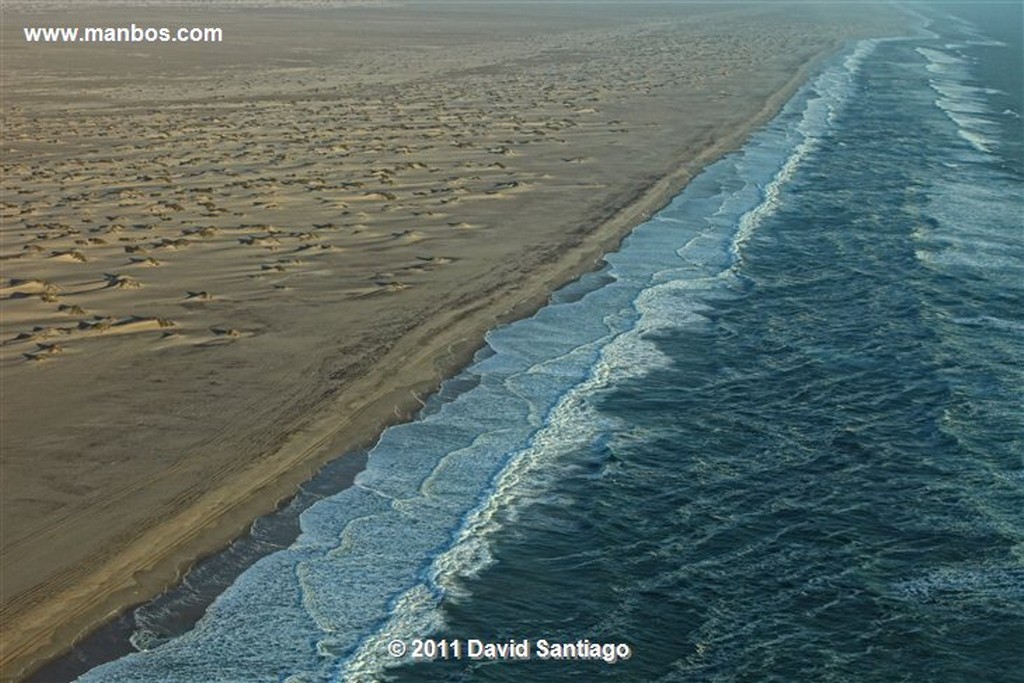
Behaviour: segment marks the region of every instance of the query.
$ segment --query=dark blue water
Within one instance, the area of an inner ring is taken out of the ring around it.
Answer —
[[[563,290],[537,316],[494,331],[474,364],[432,401],[418,421],[386,431],[353,487],[315,504],[300,517],[302,536],[289,548],[261,559],[215,602],[194,630],[152,649],[92,670],[86,681],[718,681],[1020,681],[1024,663],[1024,171],[1021,166],[1020,93],[992,84],[1000,59],[1019,59],[1019,46],[995,40],[977,26],[943,16],[916,39],[860,42],[834,61],[741,151],[715,164],[608,258],[608,266]],[[458,658],[425,662],[389,656],[388,645],[420,638],[532,643],[530,661]],[[541,660],[536,640],[625,644],[631,656],[618,662]]]

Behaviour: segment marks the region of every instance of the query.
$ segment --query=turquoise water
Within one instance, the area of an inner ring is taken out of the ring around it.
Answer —
[[[1024,662],[1024,264],[1020,94],[999,81],[1001,62],[1019,58],[1019,48],[973,24],[941,15],[918,38],[859,42],[829,64],[746,147],[711,166],[661,213],[636,229],[605,267],[562,290],[535,317],[495,330],[473,364],[432,399],[418,420],[386,431],[353,486],[319,501],[300,514],[301,535],[288,548],[261,558],[213,603],[193,630],[171,639],[153,637],[143,618],[134,642],[151,648],[91,670],[82,681],[591,681],[833,680],[838,681],[1019,681]],[[618,662],[539,659],[537,640],[621,644],[629,654]],[[467,657],[468,639],[531,644],[529,661]],[[464,649],[432,662],[392,656],[395,642],[412,647],[416,639],[440,639]]]

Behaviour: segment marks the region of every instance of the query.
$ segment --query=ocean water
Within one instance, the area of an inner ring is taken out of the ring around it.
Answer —
[[[1019,80],[1006,79],[1006,63],[1020,61],[1021,45],[976,23],[935,12],[926,30],[903,39],[861,41],[830,62],[744,148],[709,167],[663,210],[636,229],[604,267],[561,290],[535,316],[492,331],[473,364],[429,400],[418,420],[385,431],[350,488],[320,492],[298,517],[299,538],[253,563],[213,602],[192,629],[177,635],[159,632],[166,603],[140,611],[133,643],[144,649],[83,673],[83,682],[320,681],[1021,681],[1024,657],[1024,144]],[[620,644],[619,658],[542,659],[537,641]],[[468,640],[531,645],[530,659],[470,658]],[[433,661],[392,655],[418,640],[448,643]]]

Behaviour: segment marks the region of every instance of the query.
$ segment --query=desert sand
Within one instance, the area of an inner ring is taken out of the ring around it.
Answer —
[[[408,418],[440,380],[466,362],[490,328],[536,309],[554,288],[585,271],[711,160],[739,145],[752,127],[772,116],[818,61],[851,37],[896,33],[899,19],[876,8],[751,5],[392,4],[303,8],[86,7],[5,6],[2,54],[2,278],[0,291],[3,679],[17,679],[120,610],[158,593],[199,556],[214,551],[289,494],[325,461],[373,440],[387,424]],[[23,26],[121,26],[132,22],[146,26],[223,26],[225,42],[205,45],[27,45]]]

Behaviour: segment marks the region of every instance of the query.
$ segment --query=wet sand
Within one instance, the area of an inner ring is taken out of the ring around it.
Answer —
[[[2,484],[3,679],[20,678],[126,607],[159,593],[197,559],[236,537],[332,457],[371,442],[386,425],[409,417],[441,379],[464,365],[489,328],[535,310],[553,289],[583,272],[710,161],[740,144],[749,130],[775,112],[820,59],[850,37],[894,33],[893,16],[852,6],[824,10],[763,5],[506,5],[494,3],[197,10],[173,8],[26,10],[4,5],[0,336]],[[212,45],[26,45],[22,26],[221,25],[226,42]]]

